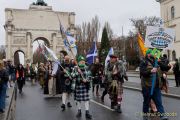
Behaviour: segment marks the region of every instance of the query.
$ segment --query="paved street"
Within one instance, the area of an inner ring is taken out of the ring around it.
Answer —
[[[22,95],[18,94],[16,110],[16,120],[78,120],[75,116],[77,111],[75,107],[75,103],[73,101],[73,107],[69,109],[68,109],[64,112],[61,111],[60,107],[61,103],[61,99],[59,98],[45,98],[45,96],[41,93],[43,92],[39,85],[31,86],[31,84],[27,82],[26,86],[24,88],[23,93]],[[92,97],[91,105],[90,106],[91,110],[90,111],[93,115],[93,119],[96,120],[140,120],[141,116],[137,114],[140,113],[142,108],[142,96],[140,92],[126,89],[124,91],[124,97],[122,107],[123,113],[121,114],[116,113],[109,109],[110,103],[110,102],[107,94],[104,104],[105,106],[101,103],[99,98],[95,97]],[[163,97],[163,101],[165,108],[165,109],[168,113],[177,112],[177,116],[175,117],[171,117],[170,120],[179,120],[180,118],[180,106],[179,108],[180,100],[178,99],[171,98],[165,97]],[[81,120],[85,119],[83,114],[83,116]]]

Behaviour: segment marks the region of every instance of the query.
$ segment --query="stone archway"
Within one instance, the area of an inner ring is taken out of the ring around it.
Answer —
[[[17,50],[16,52],[15,50],[14,57],[14,64],[16,67],[19,63],[20,64],[24,65],[25,63],[25,53],[21,50]]]
[[[6,34],[6,59],[12,59],[14,58],[14,54],[17,50],[21,50],[24,52],[25,56],[25,62],[27,61],[31,61],[32,63],[33,53],[33,44],[34,40],[39,39],[43,39],[48,41],[48,47],[54,51],[57,55],[58,57],[59,52],[64,49],[63,39],[59,29],[60,28],[59,24],[59,20],[61,20],[61,23],[65,30],[68,30],[71,34],[75,35],[75,27],[71,27],[76,25],[75,24],[75,13],[73,12],[61,12],[53,11],[52,7],[50,6],[42,6],[34,4],[35,5],[30,5],[29,9],[20,9],[6,8],[5,11],[6,16],[5,20],[5,24],[4,26]]]
[[[39,37],[35,39],[32,44],[33,44],[33,50],[32,48],[33,52],[33,56],[32,60],[34,64],[38,63],[43,62],[43,63],[47,61],[43,54],[42,55],[41,45],[44,45],[50,48],[50,45],[49,40],[43,37]]]

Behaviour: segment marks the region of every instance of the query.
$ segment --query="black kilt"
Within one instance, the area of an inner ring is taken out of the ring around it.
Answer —
[[[101,84],[101,77],[99,76],[94,76],[92,80],[93,81],[93,85],[97,84]]]
[[[86,85],[84,84],[79,84],[81,85],[76,85],[75,91],[74,98],[76,101],[89,101],[89,91]]]

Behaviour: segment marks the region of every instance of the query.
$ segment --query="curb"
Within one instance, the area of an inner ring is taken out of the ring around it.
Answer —
[[[140,78],[140,76],[134,76],[136,75],[132,76],[134,75],[128,75],[128,77],[135,77]],[[176,80],[173,78],[168,78],[168,80]]]
[[[163,96],[169,97],[173,98],[180,99],[180,95],[171,94],[167,93],[162,93]],[[128,86],[123,86],[123,88],[134,90],[141,92],[142,89]]]

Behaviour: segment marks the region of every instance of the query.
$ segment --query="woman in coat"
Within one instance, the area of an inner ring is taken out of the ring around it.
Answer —
[[[18,86],[19,91],[20,95],[22,93],[22,89],[25,82],[24,73],[25,75],[25,70],[22,64],[19,64],[16,70],[16,78]]]

